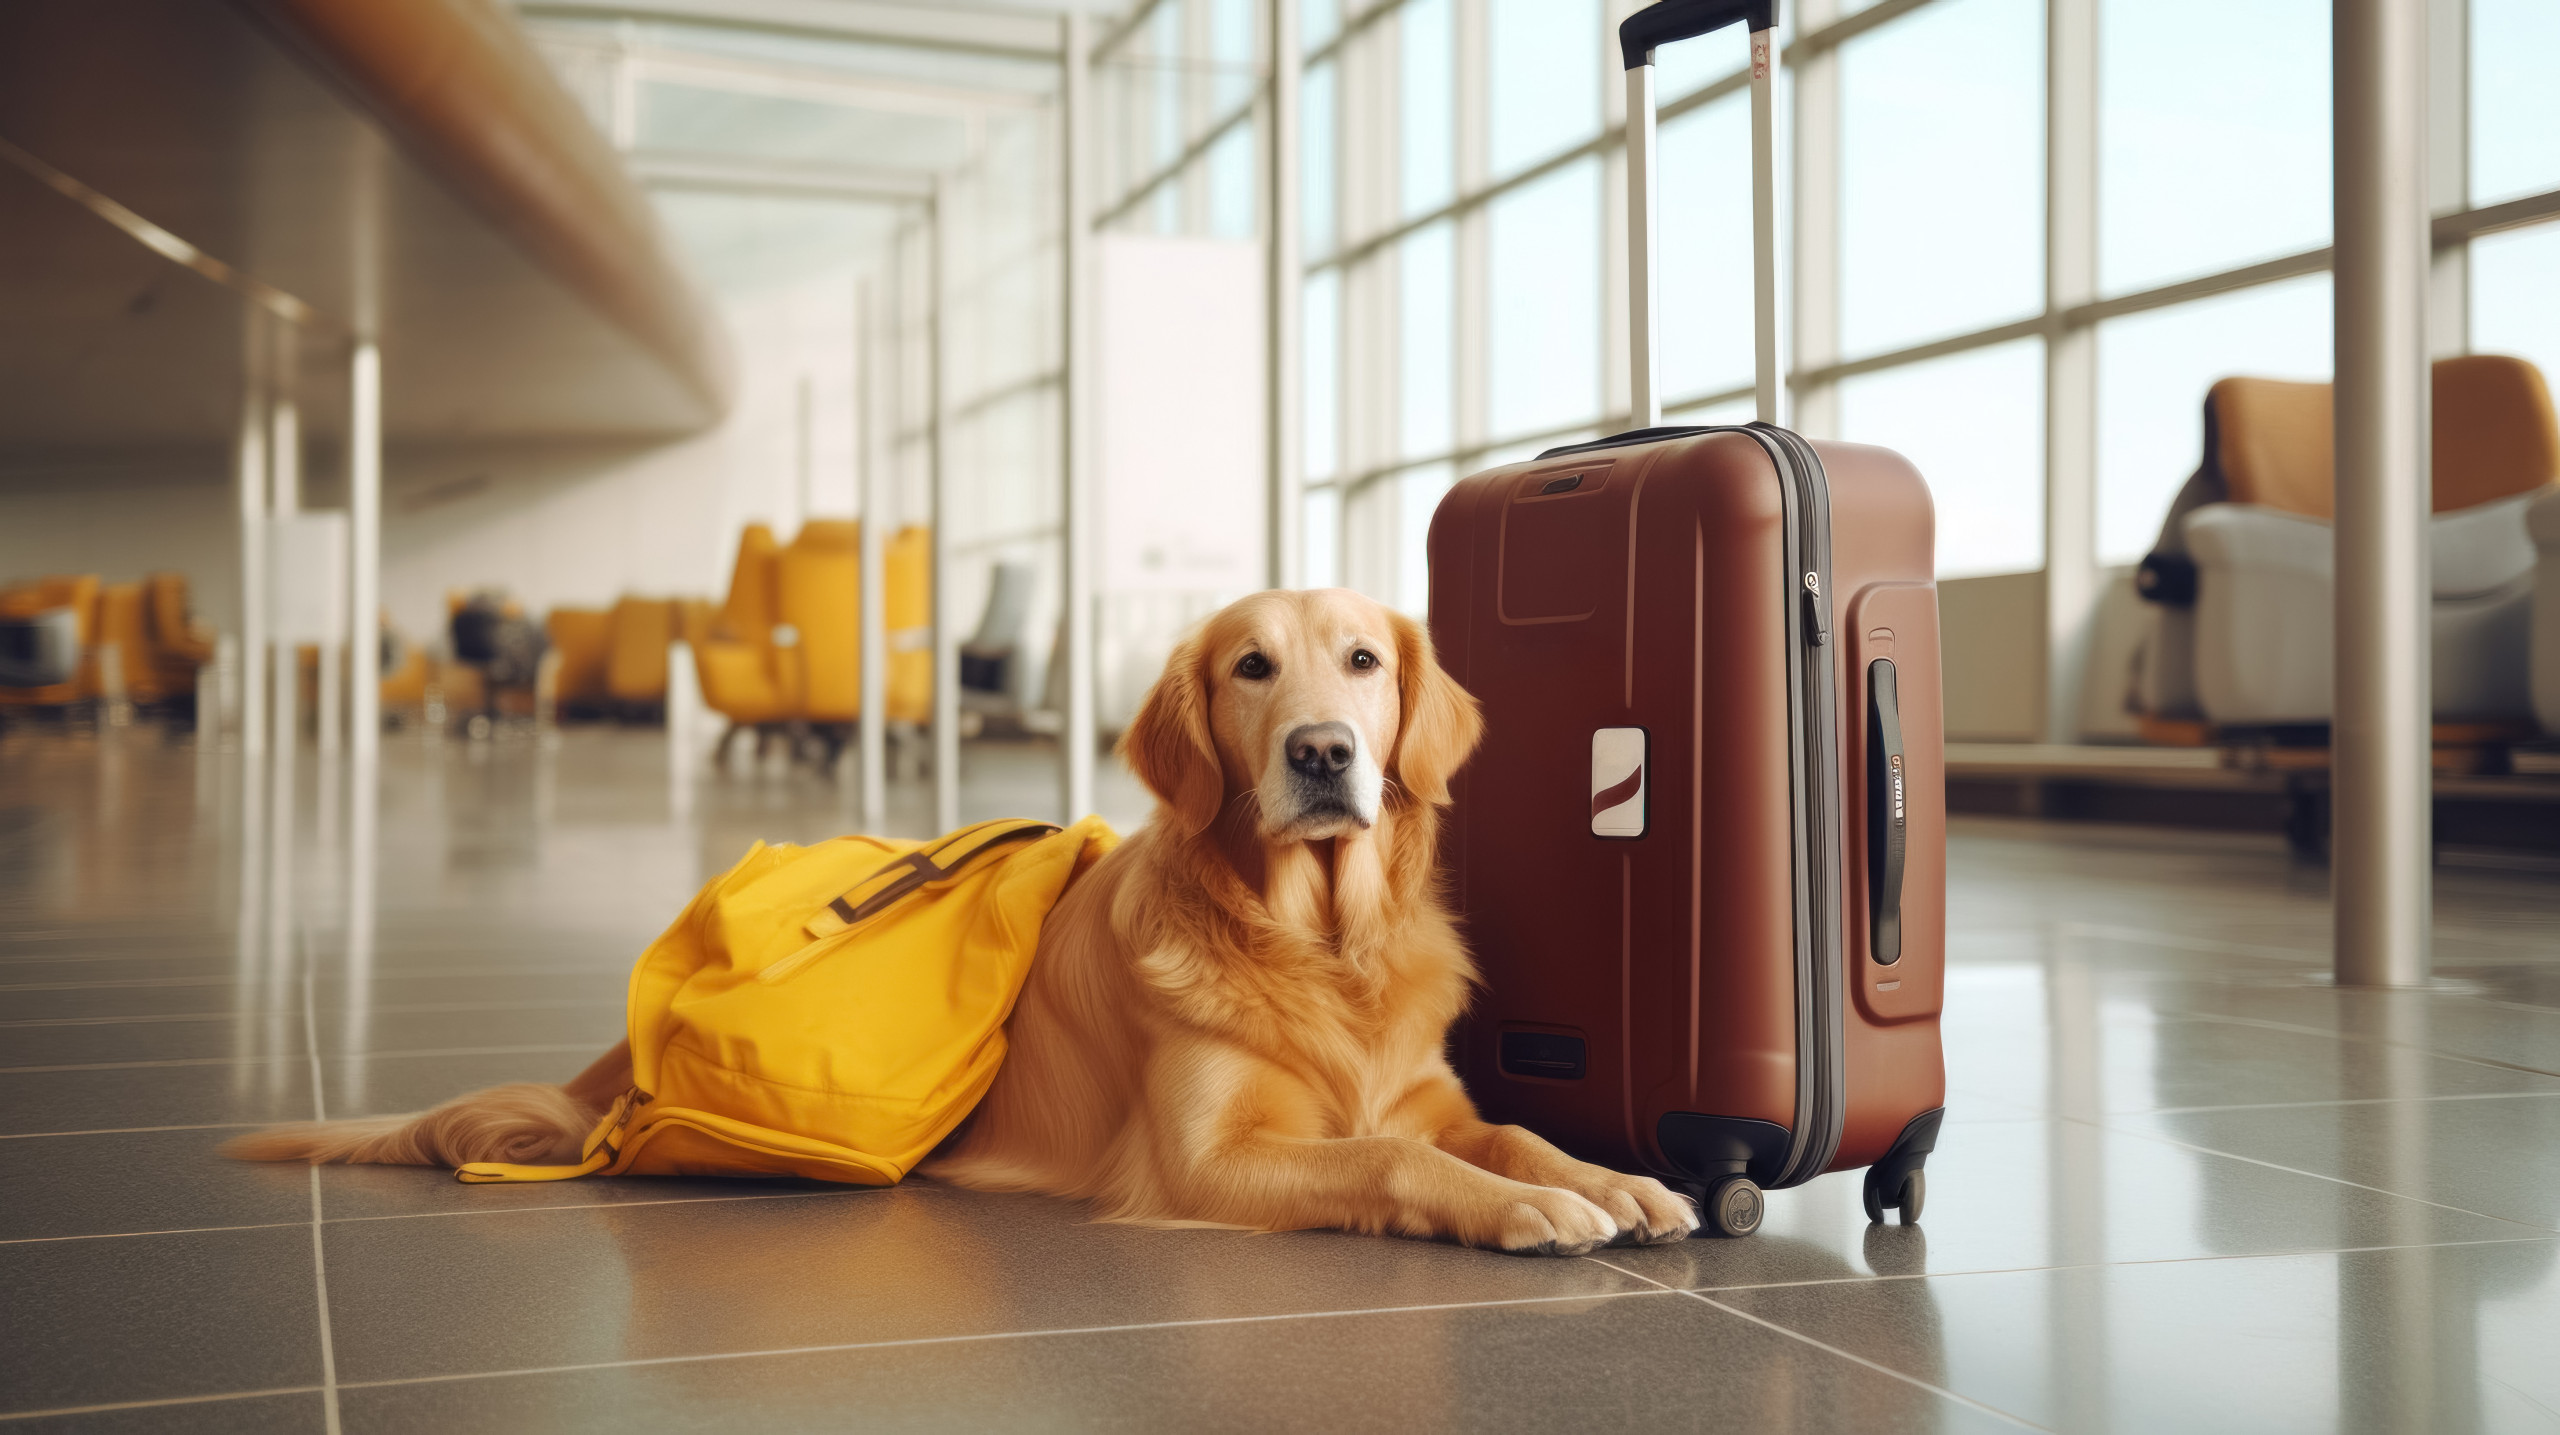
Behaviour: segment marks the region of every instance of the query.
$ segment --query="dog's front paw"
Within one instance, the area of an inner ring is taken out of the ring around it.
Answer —
[[[1574,1190],[1609,1213],[1615,1225],[1615,1243],[1647,1245],[1687,1239],[1701,1224],[1692,1203],[1653,1178],[1620,1174],[1597,1167],[1587,1167],[1585,1179],[1574,1183]]]
[[[1554,1187],[1523,1186],[1516,1198],[1487,1211],[1478,1229],[1459,1233],[1470,1244],[1488,1246],[1515,1254],[1580,1255],[1608,1244],[1617,1236],[1618,1224],[1608,1211],[1576,1192]]]

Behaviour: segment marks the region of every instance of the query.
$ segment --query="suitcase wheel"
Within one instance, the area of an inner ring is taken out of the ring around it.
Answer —
[[[1890,1206],[1900,1211],[1900,1225],[1916,1225],[1925,1201],[1925,1172],[1916,1169],[1909,1172],[1891,1201],[1886,1200],[1875,1174],[1880,1168],[1872,1168],[1863,1188],[1864,1206],[1871,1223],[1882,1223],[1885,1209]]]
[[[1761,1189],[1746,1175],[1729,1175],[1718,1180],[1708,1187],[1702,1209],[1706,1225],[1718,1235],[1731,1237],[1748,1236],[1759,1227],[1765,1213],[1765,1200]]]

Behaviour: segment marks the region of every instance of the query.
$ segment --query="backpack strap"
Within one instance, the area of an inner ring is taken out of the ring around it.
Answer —
[[[1056,824],[1017,819],[984,823],[952,833],[939,842],[892,860],[834,899],[804,926],[811,938],[829,937],[871,917],[919,889],[959,876],[990,853],[1017,843],[1044,838],[1063,830]]]
[[[577,1178],[605,1168],[618,1159],[634,1108],[649,1098],[635,1088],[622,1094],[585,1140],[579,1163],[562,1165],[531,1165],[497,1162],[472,1162],[457,1168],[457,1179],[465,1183],[511,1183],[553,1181]]]

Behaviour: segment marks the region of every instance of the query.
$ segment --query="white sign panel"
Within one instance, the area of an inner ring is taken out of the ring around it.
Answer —
[[[1590,829],[1594,836],[1625,838],[1643,837],[1647,828],[1647,730],[1633,726],[1596,729],[1592,735],[1591,800]]]
[[[1103,592],[1242,594],[1265,585],[1264,263],[1257,243],[1175,237],[1098,235],[1096,449],[1098,543],[1097,588]]]
[[[339,511],[309,511],[268,519],[270,639],[285,644],[344,642],[348,627],[348,529],[346,513]]]

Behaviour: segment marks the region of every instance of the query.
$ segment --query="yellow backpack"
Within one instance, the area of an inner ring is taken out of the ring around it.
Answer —
[[[926,844],[849,836],[807,847],[755,845],[733,869],[707,886],[636,964],[628,997],[633,1083],[586,1140],[580,1163],[553,1167],[474,1162],[457,1173],[466,1182],[559,1180],[593,1173],[783,1175],[874,1185],[894,1184],[960,1123],[990,1086],[1007,1050],[1003,1027],[1027,975],[1045,918],[1070,884],[1117,843],[1099,817],[1066,828],[1024,820],[981,823]]]

